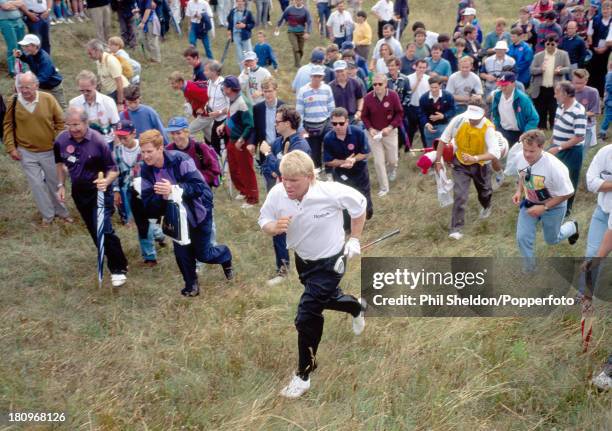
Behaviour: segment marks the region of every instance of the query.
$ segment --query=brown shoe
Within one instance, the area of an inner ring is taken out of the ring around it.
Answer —
[[[152,268],[154,267],[158,264],[156,260],[145,260],[143,263],[144,266],[148,268]]]
[[[43,219],[41,222],[41,227],[46,228],[50,227],[52,225],[53,221],[53,219],[49,220]]]
[[[75,221],[72,217],[68,216],[64,217],[60,217],[60,218],[64,223],[69,224],[73,224]]]

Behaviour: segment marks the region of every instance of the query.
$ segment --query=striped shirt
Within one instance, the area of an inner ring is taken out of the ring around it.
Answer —
[[[331,117],[331,113],[335,107],[333,92],[328,84],[322,83],[318,89],[313,89],[309,83],[300,88],[297,94],[296,110],[299,112],[304,122],[315,123],[323,122]]]
[[[568,109],[564,109],[563,105],[559,105],[556,110],[552,141],[554,145],[560,146],[574,137],[579,137],[584,138],[586,130],[586,126],[587,122],[586,113],[584,106],[574,100],[574,102]],[[584,145],[584,139],[582,141],[575,145]]]

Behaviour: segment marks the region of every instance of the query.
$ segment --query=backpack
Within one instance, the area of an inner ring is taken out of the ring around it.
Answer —
[[[129,81],[134,75],[134,72],[132,67],[128,60],[120,56],[110,53],[114,58],[118,60],[121,66],[122,70],[122,75],[126,77]],[[106,64],[107,68],[109,64]],[[108,59],[107,62],[108,63]]]
[[[208,175],[207,176],[213,178],[205,178],[206,182],[213,187],[218,187],[220,183],[219,178],[221,170],[217,154],[210,146],[204,143],[196,143],[195,148],[200,166]],[[205,169],[206,163],[207,161],[210,166]]]
[[[205,12],[203,12],[200,22],[200,30],[204,35],[208,33],[212,28],[212,21],[209,15]]]

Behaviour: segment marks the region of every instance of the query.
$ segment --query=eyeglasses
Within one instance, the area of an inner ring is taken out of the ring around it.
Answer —
[[[384,83],[374,83],[371,85],[376,86],[384,86]]]
[[[346,121],[338,122],[332,122],[334,121],[331,122],[332,126],[344,126],[346,123]]]
[[[275,123],[277,124],[288,121],[286,120],[275,120]]]

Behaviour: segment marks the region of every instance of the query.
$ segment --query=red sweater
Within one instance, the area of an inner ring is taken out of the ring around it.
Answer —
[[[403,109],[399,97],[395,91],[388,90],[382,100],[378,99],[373,91],[369,92],[364,98],[363,112],[361,118],[367,129],[373,128],[377,130],[381,130],[390,125],[395,128],[401,127],[403,116]]]
[[[197,84],[192,81],[187,81],[183,90],[184,96],[187,101],[192,107],[193,116],[196,117],[200,114],[195,113],[199,110],[202,110],[202,112],[205,112],[205,107],[208,101],[208,93],[207,88],[202,88]]]

